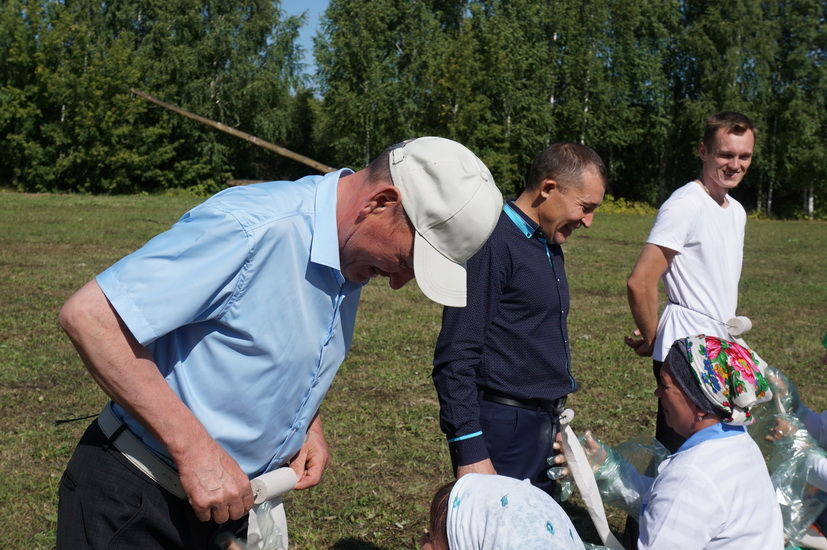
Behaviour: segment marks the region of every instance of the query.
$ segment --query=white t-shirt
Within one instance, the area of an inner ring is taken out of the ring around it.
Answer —
[[[647,242],[670,249],[676,252],[670,267],[662,276],[668,300],[660,319],[652,358],[662,362],[675,339],[702,334],[725,338],[729,337],[725,324],[736,312],[739,280],[741,271],[746,213],[740,203],[728,195],[726,209],[717,204],[696,181],[692,181],[677,189],[661,207]]]
[[[669,456],[659,466],[659,474],[644,500],[645,504],[641,512],[638,549],[643,550],[671,549],[692,550],[740,550],[751,549],[780,550],[784,547],[782,518],[770,477],[760,450],[748,433],[733,436],[708,440]]]

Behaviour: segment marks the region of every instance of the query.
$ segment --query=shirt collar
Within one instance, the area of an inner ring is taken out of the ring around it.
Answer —
[[[340,268],[339,246],[336,214],[338,181],[341,177],[353,174],[352,170],[345,168],[326,174],[319,180],[316,187],[314,221],[314,228],[311,246],[310,261],[314,263],[332,268],[338,272]]]
[[[519,209],[513,201],[508,201],[502,206],[505,213],[526,238],[536,238],[544,239],[545,235],[542,231],[537,223],[535,222]]]
[[[693,434],[678,448],[677,452],[682,452],[709,440],[729,437],[741,434],[746,432],[746,426],[737,426],[719,423],[703,429]]]

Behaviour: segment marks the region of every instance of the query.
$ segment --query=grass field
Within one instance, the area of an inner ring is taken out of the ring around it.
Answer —
[[[146,196],[130,197],[0,194],[0,528],[7,548],[53,548],[57,487],[63,469],[88,420],[55,426],[53,421],[96,413],[106,401],[57,325],[57,312],[66,297],[101,270],[167,227],[197,199]],[[432,348],[440,326],[440,309],[420,295],[414,282],[394,293],[380,279],[364,290],[353,347],[324,404],[322,414],[334,459],[320,487],[290,495],[287,503],[292,547],[299,549],[327,548],[368,550],[414,548],[425,526],[429,500],[435,488],[449,479],[449,461],[444,439],[439,430],[437,401],[430,379]],[[651,224],[652,216],[598,213],[593,229],[578,232],[566,246],[568,273],[572,289],[570,328],[575,373],[581,388],[569,401],[577,415],[573,426],[578,432],[590,427],[606,442],[615,443],[653,430],[655,405],[649,360],[636,357],[622,345],[622,337],[633,328],[625,297],[625,281]],[[751,317],[755,328],[745,339],[769,362],[785,370],[799,384],[804,402],[819,410],[827,408],[827,371],[821,365],[821,336],[827,327],[827,223],[749,220],[739,313]],[[597,542],[583,511],[575,499],[565,506],[586,539]],[[622,526],[623,515],[610,509],[612,527]]]

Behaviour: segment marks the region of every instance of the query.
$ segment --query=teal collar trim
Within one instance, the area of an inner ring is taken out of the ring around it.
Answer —
[[[509,218],[525,236],[527,238],[532,238],[536,236],[540,228],[533,228],[507,201],[503,206],[503,210]]]

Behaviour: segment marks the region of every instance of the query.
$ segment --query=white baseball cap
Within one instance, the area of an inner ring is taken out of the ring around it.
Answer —
[[[466,262],[485,242],[495,227],[502,208],[503,199],[489,170],[475,154],[459,143],[441,137],[422,137],[405,142],[390,152],[390,170],[394,185],[402,191],[402,206],[415,228],[414,255],[414,270],[417,283],[424,294],[433,301],[447,306],[462,307],[466,306]]]

